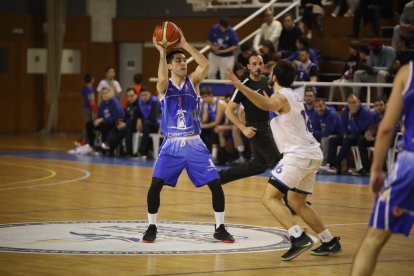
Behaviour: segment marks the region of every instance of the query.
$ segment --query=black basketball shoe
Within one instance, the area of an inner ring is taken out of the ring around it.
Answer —
[[[284,261],[289,261],[295,258],[305,251],[311,248],[314,243],[311,238],[307,235],[305,231],[304,231],[300,237],[296,238],[295,239],[292,235],[290,238],[291,242],[291,246],[289,250],[284,254],[280,258]]]
[[[339,253],[342,251],[340,241],[339,243],[340,237],[335,237],[330,241],[325,243],[321,241],[321,246],[313,250],[311,250],[311,255],[321,256],[334,255]]]
[[[157,230],[157,228],[155,224],[150,224],[148,227],[147,231],[144,234],[142,240],[142,242],[147,243],[154,243],[156,238]]]
[[[213,236],[215,239],[220,240],[225,243],[234,243],[235,241],[235,240],[231,234],[229,233],[224,225],[225,224],[221,224],[218,228],[215,229],[215,232]]]

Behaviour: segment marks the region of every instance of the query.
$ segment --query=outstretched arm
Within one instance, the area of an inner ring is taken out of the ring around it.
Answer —
[[[253,90],[241,83],[241,81],[230,71],[227,76],[234,86],[248,98],[254,104],[261,109],[268,111],[279,111],[282,107],[282,97],[275,93],[269,98],[265,93],[265,96]]]
[[[189,76],[193,83],[196,88],[200,83],[207,75],[209,67],[209,63],[207,58],[196,49],[189,44],[186,40],[180,28],[179,30],[181,34],[181,39],[180,44],[176,46],[182,48],[190,54],[198,65],[195,71]]]
[[[159,96],[164,95],[166,90],[168,86],[168,70],[166,58],[166,49],[159,45],[157,42],[155,37],[153,37],[153,43],[156,48],[159,52],[160,53],[160,57],[158,69],[158,80],[156,86],[158,94]]]

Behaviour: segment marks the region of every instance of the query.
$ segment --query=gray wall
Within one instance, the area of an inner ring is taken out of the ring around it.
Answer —
[[[142,47],[143,47],[142,43],[119,43],[119,58],[118,71],[117,75],[120,77],[118,79],[121,85],[123,93],[124,93],[127,87],[132,86],[133,83],[132,80],[135,73],[142,73]],[[134,68],[131,66],[134,65]]]

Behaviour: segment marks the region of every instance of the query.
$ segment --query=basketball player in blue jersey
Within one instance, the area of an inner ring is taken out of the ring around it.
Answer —
[[[211,159],[210,154],[200,137],[201,128],[199,118],[200,107],[199,84],[207,75],[209,67],[208,60],[188,43],[180,30],[181,36],[181,41],[178,46],[167,53],[166,49],[158,45],[154,37],[153,42],[160,54],[160,58],[158,70],[158,81],[156,87],[161,99],[162,116],[161,127],[165,138],[158,155],[153,172],[152,181],[147,197],[149,226],[143,237],[143,242],[155,242],[157,231],[156,221],[160,202],[160,194],[164,185],[175,187],[178,178],[184,168],[195,187],[209,186],[212,194],[212,204],[215,212],[216,228],[213,237],[227,243],[234,243],[234,238],[227,231],[224,225],[224,219],[225,199],[217,170]],[[193,73],[187,76],[187,65],[184,50],[190,54],[198,65]],[[168,79],[168,71],[172,73]]]
[[[394,81],[392,93],[383,119],[379,127],[376,139],[373,162],[371,167],[370,188],[377,196],[366,235],[355,257],[351,275],[372,275],[380,252],[383,247],[393,233],[399,233],[408,236],[412,227],[414,220],[414,102],[414,60],[409,63],[401,67]],[[388,175],[386,181],[382,169],[389,147],[394,136],[395,128],[402,114],[403,125],[403,150],[399,153],[392,170]]]

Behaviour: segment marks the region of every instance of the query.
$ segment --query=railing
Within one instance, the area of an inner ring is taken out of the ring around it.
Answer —
[[[309,82],[295,81],[292,86],[301,86],[305,89],[307,86],[318,87],[367,87],[367,93],[366,104],[371,105],[371,87],[384,88],[389,88],[393,87],[391,83],[357,83],[349,82],[351,83],[329,82]],[[232,83],[228,80],[210,79],[206,79],[201,83],[206,84],[230,84]],[[327,102],[327,104],[336,105],[345,105],[347,102]],[[149,81],[151,82],[155,82],[159,79],[155,78],[150,78]]]

